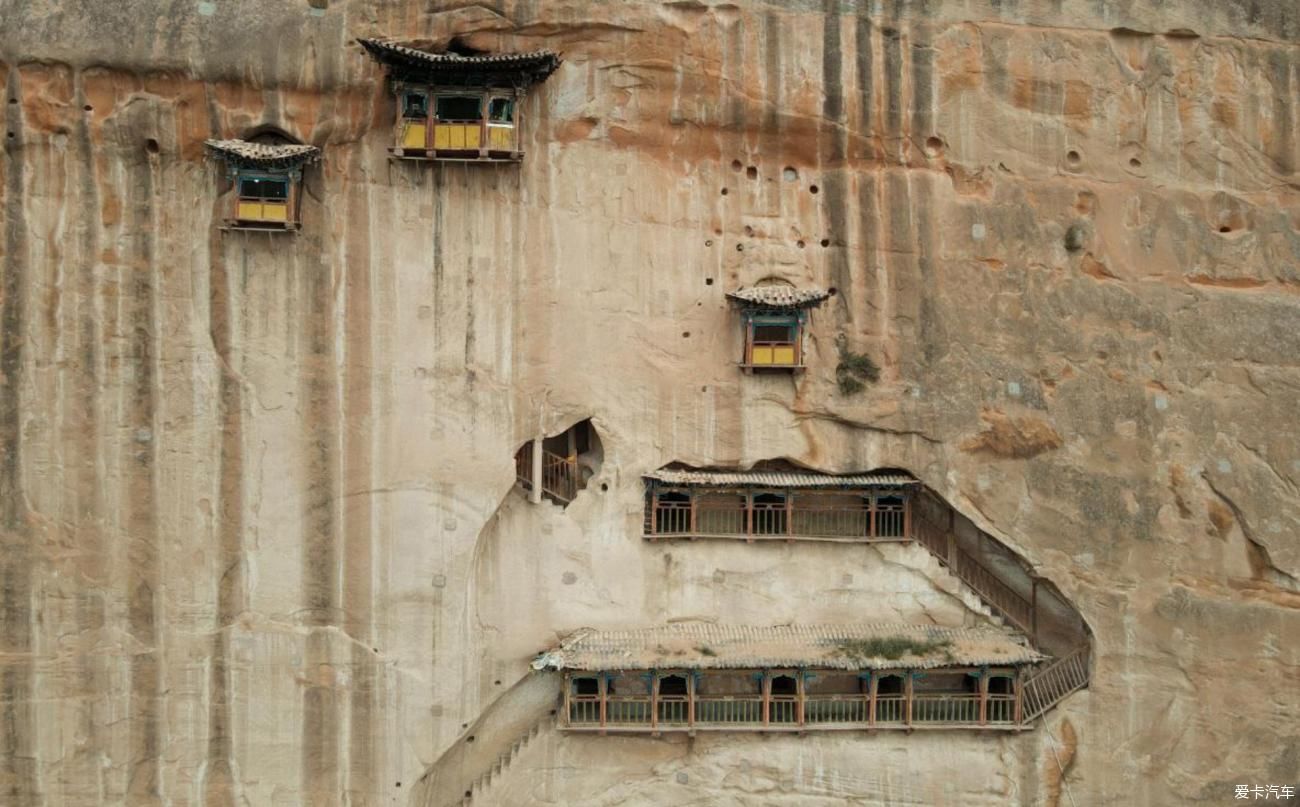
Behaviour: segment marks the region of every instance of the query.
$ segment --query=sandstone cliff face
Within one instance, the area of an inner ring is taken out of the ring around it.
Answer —
[[[714,738],[689,743],[545,736],[496,792],[503,804],[1069,804],[1182,804],[1224,804],[1235,784],[1296,782],[1300,596],[1300,173],[1300,11],[1290,2],[1046,0],[592,3],[571,0],[117,3],[0,0],[0,84],[6,86],[0,308],[0,689],[0,802],[15,805],[402,805],[431,764],[559,632],[697,616],[736,622],[899,617],[954,623],[983,617],[931,581],[921,561],[855,549],[643,544],[640,474],[670,461],[725,465],[782,457],[830,471],[904,467],[1033,564],[1075,602],[1096,633],[1094,682],[1026,736]],[[526,160],[520,168],[390,164],[392,97],[355,36],[561,51],[565,64],[526,102]],[[201,141],[270,124],[324,149],[324,165],[308,173],[302,235],[219,234],[225,203]],[[771,275],[838,289],[812,321],[808,372],[793,379],[739,374],[737,323],[723,292]],[[589,416],[602,434],[602,468],[570,508],[531,507],[511,493],[515,448]],[[882,379],[854,397],[838,393],[834,371],[840,342],[882,364]]]

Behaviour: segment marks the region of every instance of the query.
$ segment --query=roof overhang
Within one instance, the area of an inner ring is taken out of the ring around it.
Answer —
[[[548,50],[511,54],[490,54],[467,56],[451,53],[433,53],[379,39],[362,38],[357,40],[370,56],[386,68],[394,80],[440,85],[491,87],[525,87],[544,81],[561,64],[558,55]]]
[[[223,140],[210,139],[204,142],[211,155],[226,162],[233,167],[260,169],[291,169],[320,160],[320,149],[314,146],[302,144],[269,145],[240,140]]]

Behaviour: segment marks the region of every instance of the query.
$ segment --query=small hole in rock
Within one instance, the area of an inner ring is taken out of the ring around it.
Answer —
[[[758,171],[756,167],[751,165],[747,167],[746,172],[747,179],[754,180],[758,178]]]
[[[93,107],[88,104],[83,106],[83,110],[87,112],[89,112],[93,111]]]
[[[1068,163],[1072,166],[1078,166],[1081,160],[1081,156],[1077,150],[1071,150],[1067,152],[1066,158]]]
[[[743,251],[744,248],[743,245],[738,243],[737,245],[736,243],[736,250],[739,251]]]
[[[829,247],[830,243],[830,239],[822,239],[819,244],[823,247]]]
[[[152,138],[148,138],[145,143],[145,147],[146,151],[152,154],[156,154],[160,152],[160,147],[158,141]]]
[[[1232,232],[1232,228],[1228,225],[1221,225],[1218,230],[1219,233],[1228,233]]]
[[[742,169],[743,165],[740,160],[733,160],[731,164],[732,171],[739,171]]]
[[[602,482],[601,487],[602,492],[607,492],[608,490],[608,485],[607,483],[603,483]]]
[[[809,189],[811,194],[815,194],[819,193],[819,187],[816,185],[812,185]]]
[[[713,278],[706,278],[705,280],[705,284],[708,285],[712,285],[714,281]]]
[[[7,137],[11,139],[15,137],[15,133],[11,131],[7,133]]]
[[[474,742],[475,738],[473,735],[469,735],[466,739],[467,742]]]
[[[802,240],[798,240],[796,243],[797,247],[801,249],[805,248],[805,242]]]
[[[707,247],[711,247],[713,244],[713,240],[709,239],[705,241],[706,248]]]
[[[943,140],[936,136],[930,136],[925,142],[926,151],[933,156],[938,154],[943,151],[944,145]]]
[[[466,790],[463,797],[467,799],[472,798],[472,792],[471,790]]]
[[[502,682],[500,681],[502,680],[495,680],[494,683],[494,685],[500,686]]]
[[[462,729],[466,729],[468,726],[467,722],[462,724]]]
[[[722,235],[722,231],[721,228],[716,228],[714,231],[715,235],[719,235],[718,236]]]
[[[830,296],[835,296],[838,292],[837,287],[829,287],[827,291]]]
[[[682,337],[684,338],[688,338],[690,337],[690,333],[689,331],[686,331],[682,332]]]
[[[401,787],[402,783],[399,781],[397,782],[396,783],[396,787]]]
[[[1134,157],[1129,160],[1130,167],[1135,168],[1140,168],[1142,164],[1138,158]]]
[[[783,169],[782,176],[785,181],[790,182],[796,181],[798,178],[798,172],[794,167],[788,166]]]
[[[754,233],[752,226],[746,225],[744,228],[745,235],[753,237]]]
[[[724,196],[728,195],[728,189],[724,187],[724,188],[721,189],[720,194]]]

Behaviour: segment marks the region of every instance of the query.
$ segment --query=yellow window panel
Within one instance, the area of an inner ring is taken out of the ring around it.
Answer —
[[[267,221],[286,222],[287,218],[288,204],[281,202],[267,202],[262,205],[262,219]]]
[[[774,363],[773,358],[773,348],[766,346],[753,346],[751,356],[751,364],[756,365],[769,365]]]
[[[773,358],[772,363],[779,365],[793,365],[795,362],[795,351],[793,346],[778,346],[772,349],[773,353]]]
[[[463,126],[465,133],[465,148],[478,150],[481,145],[481,138],[482,134],[480,125],[475,124],[467,124]]]
[[[402,135],[401,144],[402,148],[419,149],[426,149],[426,142],[427,126],[423,123],[406,123]]]
[[[490,147],[494,150],[511,150],[513,143],[513,127],[507,126],[494,125],[489,127]]]
[[[262,220],[262,202],[239,200],[237,204],[237,210],[236,217],[241,220]]]

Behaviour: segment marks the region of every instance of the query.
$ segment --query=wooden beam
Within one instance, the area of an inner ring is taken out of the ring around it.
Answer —
[[[532,442],[532,486],[530,490],[530,501],[535,504],[539,504],[542,499],[543,473],[543,438],[535,437]]]

